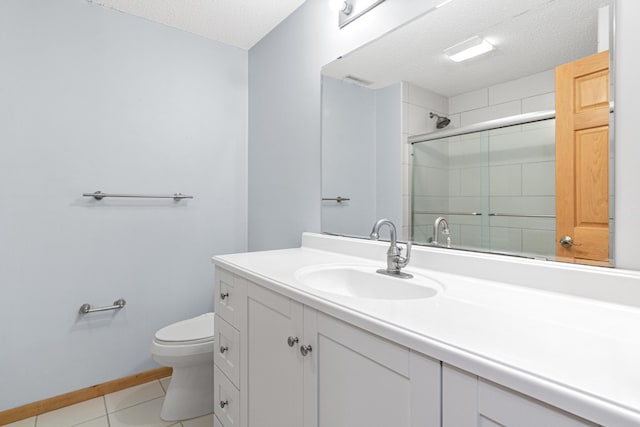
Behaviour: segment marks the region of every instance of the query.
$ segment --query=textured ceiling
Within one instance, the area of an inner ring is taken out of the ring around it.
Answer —
[[[402,27],[324,67],[323,74],[339,79],[349,75],[372,83],[371,88],[379,88],[404,80],[445,96],[451,96],[551,69],[556,66],[597,52],[597,8],[611,4],[611,0],[454,0],[439,9],[434,10]],[[461,63],[454,63],[442,54],[445,49],[475,35],[485,38],[496,46],[496,51]]]
[[[87,0],[93,3],[114,9],[189,32],[230,45],[245,49],[249,49],[303,3],[305,0]]]

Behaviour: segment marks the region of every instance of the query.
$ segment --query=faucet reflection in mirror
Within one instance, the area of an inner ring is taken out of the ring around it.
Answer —
[[[388,219],[380,219],[375,223],[371,232],[370,237],[373,240],[379,240],[379,236],[380,228],[384,225],[388,225],[390,232],[390,246],[387,252],[387,269],[380,269],[376,272],[394,277],[409,279],[413,277],[413,275],[401,271],[401,269],[407,266],[410,260],[411,250],[411,242],[407,240],[406,247],[406,257],[402,257],[401,254],[402,249],[397,245],[396,234],[397,234],[395,225]]]
[[[432,244],[436,246],[440,244],[439,241],[439,230],[441,223],[443,226],[442,234],[446,237],[446,247],[451,247],[451,239],[449,226],[447,221],[444,217],[440,216],[434,221],[433,231]]]

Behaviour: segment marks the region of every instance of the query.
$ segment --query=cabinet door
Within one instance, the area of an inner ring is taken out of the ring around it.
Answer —
[[[469,373],[444,364],[442,381],[443,417],[443,427],[538,427],[542,426],[565,427],[597,427],[594,423],[532,398],[483,379]]]
[[[305,376],[305,411],[309,409],[317,411],[316,424],[312,426],[310,418],[305,417],[307,421],[304,427],[362,427],[383,426],[406,427],[440,427],[440,363],[379,337],[319,312],[315,321],[311,320],[305,310],[305,333],[309,332],[310,325],[315,325],[317,332],[313,341],[314,349],[305,362],[312,366],[305,368],[305,374],[309,373],[309,381]],[[307,386],[312,382],[314,387]]]
[[[302,305],[287,298],[249,282],[247,313],[247,407],[249,427],[301,427],[303,423],[303,363],[299,347],[302,340]],[[290,347],[288,340],[290,336],[293,340]]]

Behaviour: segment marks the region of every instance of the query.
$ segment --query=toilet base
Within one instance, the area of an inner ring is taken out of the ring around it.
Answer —
[[[181,367],[174,367],[171,379],[160,414],[161,418],[166,421],[173,421],[199,417],[213,413],[214,407],[214,370],[213,359],[210,363]]]

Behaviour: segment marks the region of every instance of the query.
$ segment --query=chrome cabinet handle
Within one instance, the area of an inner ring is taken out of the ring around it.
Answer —
[[[227,351],[228,351],[228,346],[220,346],[220,353],[223,354]]]
[[[303,355],[301,356],[305,356],[312,351],[312,346],[310,345],[302,345],[300,348],[300,353]]]
[[[220,293],[220,296],[222,300],[224,300],[229,297],[229,293],[227,292],[225,293]]]
[[[574,246],[581,246],[581,244],[578,244],[574,242],[571,236],[565,235],[559,240],[560,245],[565,248],[570,248]]]
[[[295,337],[289,336],[287,339],[288,346],[291,347],[292,347],[299,342],[299,341],[298,337]]]
[[[220,404],[219,402],[220,407],[224,409],[226,405],[227,406],[228,405],[228,401],[220,401]]]

